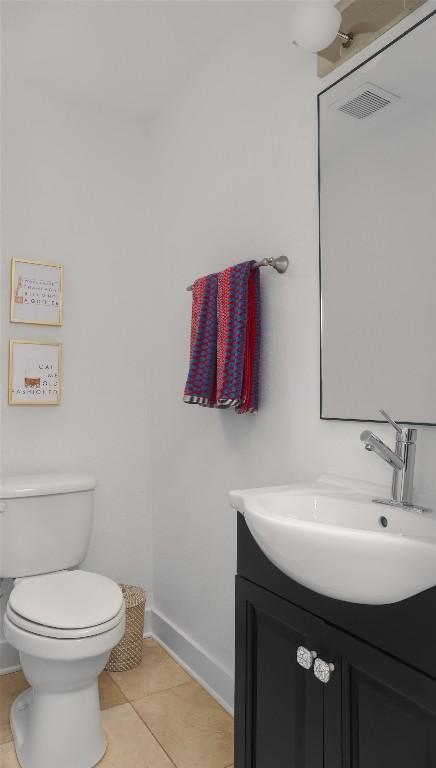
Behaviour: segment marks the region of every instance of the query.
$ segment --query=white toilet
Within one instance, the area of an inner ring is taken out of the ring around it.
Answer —
[[[88,475],[56,475],[11,477],[3,479],[0,489],[0,577],[15,579],[4,617],[4,636],[19,652],[24,674],[32,687],[18,696],[11,708],[11,726],[18,759],[22,768],[92,768],[103,757],[107,744],[101,723],[97,678],[106,664],[110,651],[123,636],[125,625],[125,609],[121,590],[115,582],[103,576],[75,569],[83,560],[88,547],[92,523],[95,479]]]

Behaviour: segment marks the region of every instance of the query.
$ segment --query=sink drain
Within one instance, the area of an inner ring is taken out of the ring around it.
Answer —
[[[388,525],[388,521],[386,517],[384,516],[380,516],[378,521],[380,526],[384,528],[386,528]]]

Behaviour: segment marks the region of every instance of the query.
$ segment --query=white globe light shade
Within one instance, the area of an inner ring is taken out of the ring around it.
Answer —
[[[305,2],[298,3],[293,11],[292,22],[293,40],[302,48],[308,51],[315,52],[323,50],[331,44],[335,39],[340,28],[341,20],[341,15],[331,2],[326,2],[326,0],[309,0]]]

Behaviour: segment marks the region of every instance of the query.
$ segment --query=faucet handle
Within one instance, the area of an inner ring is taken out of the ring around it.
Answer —
[[[383,417],[387,420],[396,431],[397,433],[402,434],[402,429],[388,414],[385,410],[381,409],[379,411]]]

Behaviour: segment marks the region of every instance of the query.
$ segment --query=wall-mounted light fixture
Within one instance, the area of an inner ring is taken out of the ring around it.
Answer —
[[[353,38],[353,34],[346,34],[340,30],[342,18],[340,13],[335,6],[336,0],[305,0],[296,4],[293,12],[292,21],[293,41],[303,49],[314,53],[325,49],[337,38],[341,39],[343,47],[349,47]]]

